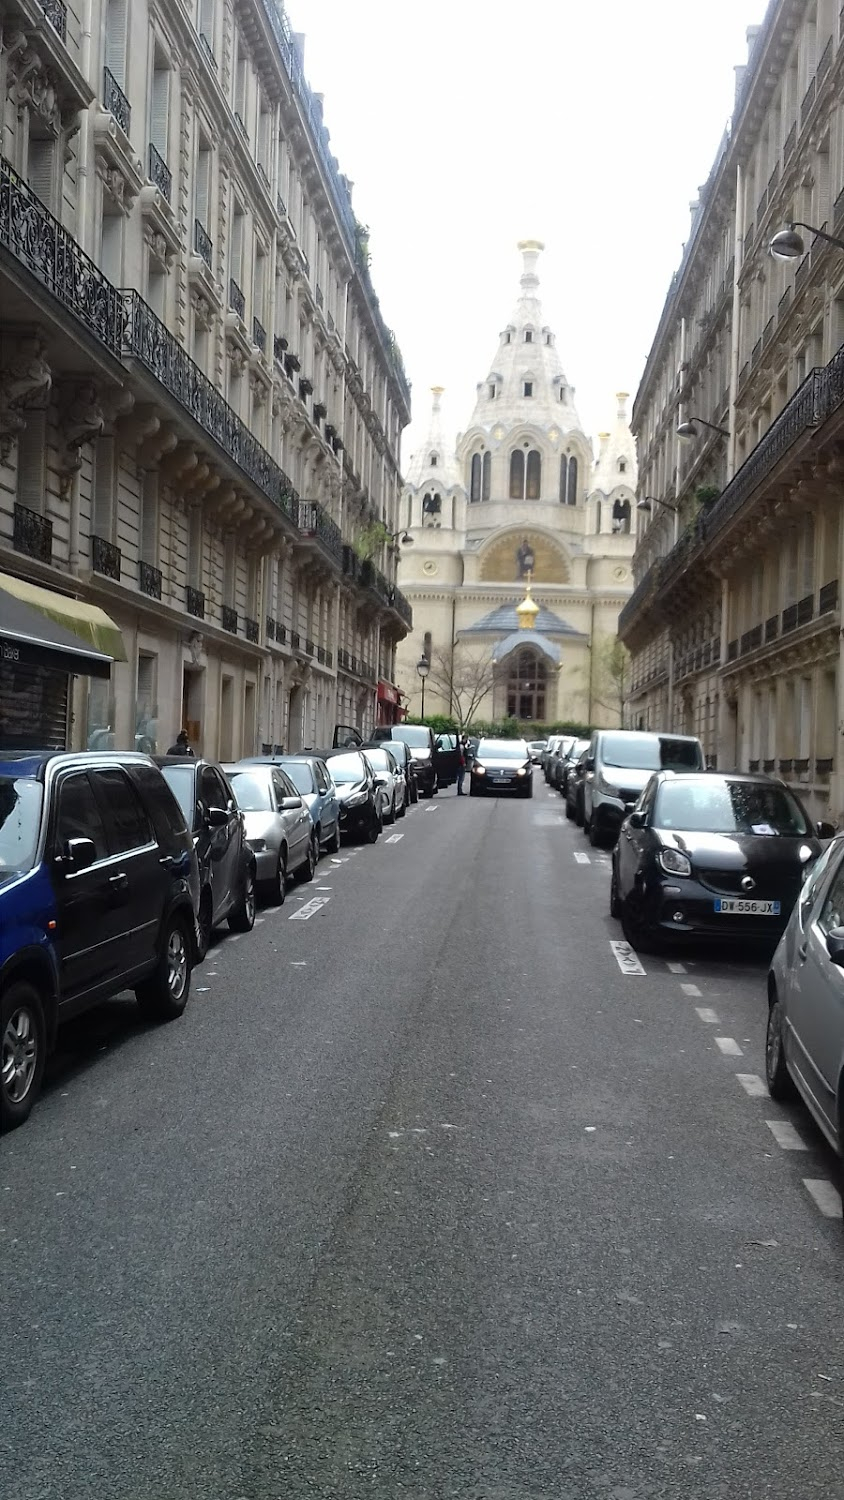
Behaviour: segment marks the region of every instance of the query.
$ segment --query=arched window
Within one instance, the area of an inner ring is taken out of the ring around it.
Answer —
[[[510,476],[509,495],[510,499],[522,499],[524,495],[524,480],[525,468],[524,453],[519,448],[512,452],[510,462]]]
[[[527,457],[527,468],[526,499],[531,500],[539,500],[541,492],[541,456],[537,450],[531,450]]]
[[[627,468],[626,460],[622,458],[618,462],[618,471],[621,473],[625,473]]]
[[[524,339],[525,343],[532,343],[533,339],[533,333],[530,329],[525,331]]]
[[[602,508],[600,499],[595,501],[595,526],[596,534],[600,534],[601,530],[601,522]]]
[[[438,455],[435,451],[430,454],[430,467],[436,467],[438,463]]]
[[[482,462],[480,454],[473,454],[471,462],[470,497],[470,501],[475,502],[479,501],[481,497],[481,474]]]
[[[564,454],[560,460],[559,487],[559,502],[564,505],[568,503],[568,490],[569,460],[568,456]]]
[[[509,716],[524,720],[541,722],[546,718],[547,665],[545,657],[528,646],[519,650],[510,661],[507,691],[508,706],[507,711]]]
[[[423,516],[423,525],[431,525],[435,524],[434,519],[441,511],[442,503],[440,495],[435,492],[427,492],[423,498],[422,508]]]
[[[488,391],[489,399],[495,399],[496,395],[496,385],[494,381],[489,383]]]
[[[614,500],[612,511],[612,528],[615,533],[629,534],[631,529],[631,508],[628,498]]]
[[[541,493],[541,455],[538,450],[531,450],[526,453],[521,449],[515,449],[511,455],[510,466],[510,488],[509,493],[511,499],[520,499],[539,500]]]
[[[578,465],[576,457],[570,456],[568,463],[567,504],[573,506],[577,504],[578,472]]]
[[[482,488],[481,495],[483,501],[489,501],[491,493],[491,453],[487,451],[483,454],[482,473]]]

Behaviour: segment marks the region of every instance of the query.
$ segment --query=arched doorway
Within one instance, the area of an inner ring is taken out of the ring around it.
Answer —
[[[546,716],[547,686],[547,661],[538,651],[530,647],[524,647],[514,653],[508,664],[507,697],[507,712],[509,716],[524,720],[543,722]]]

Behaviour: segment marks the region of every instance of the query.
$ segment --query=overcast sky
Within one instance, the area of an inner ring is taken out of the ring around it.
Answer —
[[[547,245],[539,266],[545,319],[553,328],[584,427],[593,438],[613,417],[615,391],[635,391],[690,221],[689,204],[706,178],[733,104],[736,66],[746,61],[746,28],[763,20],[765,0],[455,0],[285,0],[292,25],[305,34],[305,71],[313,89],[325,95],[325,118],[341,168],[354,183],[355,214],[371,228],[372,275],[386,321],[396,332],[413,388],[414,423],[404,437],[403,462],[424,438],[432,384],[444,385],[447,429],[463,430],[469,423],[477,384],[485,378],[518,293],[518,239],[539,236]]]

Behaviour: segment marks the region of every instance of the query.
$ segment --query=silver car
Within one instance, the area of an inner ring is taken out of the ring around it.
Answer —
[[[382,816],[384,823],[393,823],[397,817],[404,817],[407,810],[407,794],[405,777],[400,770],[396,761],[388,747],[386,745],[379,747],[367,747],[365,752],[375,774],[381,795]]]
[[[287,877],[295,875],[304,882],[313,880],[319,854],[313,822],[305,801],[284,771],[275,765],[235,765],[225,767],[239,807],[244,814],[247,838],[256,858],[258,883],[273,901],[280,904],[284,900]]]
[[[768,979],[769,1009],[766,1042],[766,1080],[772,1097],[783,1102],[798,1092],[835,1150],[844,1156],[844,837],[835,838],[810,868],[794,910],[773,957]]]

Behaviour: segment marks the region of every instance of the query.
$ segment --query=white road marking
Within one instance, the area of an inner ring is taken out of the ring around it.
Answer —
[[[591,863],[589,854],[577,850],[574,854],[574,860],[580,864],[587,864]]]
[[[254,925],[261,925],[265,920],[265,916],[256,916],[254,920]]]
[[[388,844],[395,844],[401,840],[404,835],[400,833],[396,833],[388,837],[385,841]]]
[[[291,913],[289,920],[307,920],[321,910],[323,906],[329,902],[331,898],[327,896],[322,896],[313,898],[295,912]]]
[[[842,1218],[842,1204],[840,1195],[831,1182],[824,1179],[803,1179],[803,1183],[812,1198],[823,1215],[830,1218]]]
[[[699,997],[703,994],[698,986],[689,982],[685,982],[680,984],[680,987],[683,993],[691,997]]]
[[[426,807],[425,812],[433,812],[438,810],[438,804],[432,803]]]
[[[210,992],[210,986],[197,987],[196,993],[205,993]]]
[[[809,1148],[796,1129],[790,1122],[781,1120],[766,1120],[766,1124],[780,1147],[784,1150],[797,1151],[807,1151]]]
[[[305,961],[292,961],[290,965],[296,967],[303,966],[301,967],[307,966]]]
[[[676,974],[686,973],[687,969],[682,962],[666,960],[667,967],[671,973]]]
[[[610,945],[621,972],[628,975],[644,975],[645,971],[635,951],[627,942],[620,940],[611,940]]]
[[[757,1075],[740,1073],[736,1075],[739,1082],[749,1097],[768,1097],[768,1091],[762,1078]]]
[[[719,1019],[714,1009],[706,1007],[696,1007],[696,1012],[700,1020],[707,1024],[719,1024]]]
[[[322,886],[315,887],[315,890],[320,893],[325,892],[330,892],[333,888],[330,886],[326,886],[324,885]]]
[[[716,1045],[724,1056],[743,1056],[742,1050],[734,1039],[730,1037],[719,1036],[715,1038]]]

